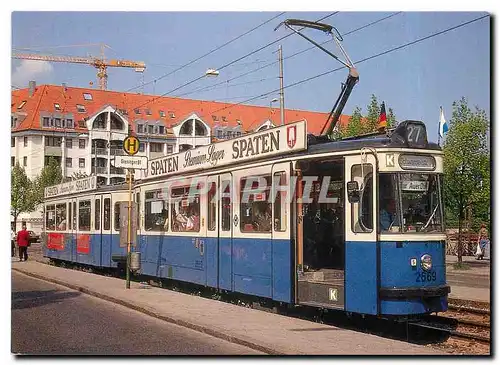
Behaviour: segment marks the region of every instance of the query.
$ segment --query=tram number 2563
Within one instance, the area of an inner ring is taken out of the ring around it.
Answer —
[[[432,271],[434,272],[418,272],[416,275],[416,282],[425,282],[436,281],[436,272]]]

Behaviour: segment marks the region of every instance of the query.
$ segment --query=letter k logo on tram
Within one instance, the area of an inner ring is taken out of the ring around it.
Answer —
[[[394,167],[394,154],[387,154],[386,157],[386,167]]]

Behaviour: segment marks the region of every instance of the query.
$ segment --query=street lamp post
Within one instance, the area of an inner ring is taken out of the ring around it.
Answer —
[[[269,104],[270,108],[270,118],[272,122],[272,104],[279,101],[278,100],[277,98],[276,98],[272,98],[274,99],[270,100]]]

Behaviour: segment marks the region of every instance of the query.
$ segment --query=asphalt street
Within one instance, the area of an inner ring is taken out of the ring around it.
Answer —
[[[54,284],[12,272],[12,288],[11,351],[16,354],[51,355],[203,355],[250,355],[263,354],[255,350],[157,319],[115,304]]]

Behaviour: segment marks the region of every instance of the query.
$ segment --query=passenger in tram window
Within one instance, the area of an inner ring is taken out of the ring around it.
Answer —
[[[161,216],[162,216],[162,220],[163,230],[168,231],[168,222],[169,224],[168,215],[168,210],[164,208],[163,208]]]
[[[272,224],[271,220],[272,218],[271,205],[265,202],[260,202],[258,203],[254,203],[257,209],[254,218],[254,226],[256,227],[256,231],[265,232],[271,232]]]
[[[66,218],[62,218],[64,219],[59,223],[58,228],[59,231],[62,231],[66,230],[66,224],[67,226]]]
[[[191,231],[199,231],[199,224],[200,218],[196,208],[197,207],[191,206],[189,210],[188,217],[186,223],[186,230]]]
[[[383,231],[389,231],[394,226],[399,226],[399,225],[396,213],[395,199],[390,199],[385,200],[386,204],[380,211],[380,229]]]
[[[184,211],[184,208],[180,206],[179,209],[179,213],[175,216],[175,220],[177,225],[177,230],[180,231],[185,231],[185,229],[187,221],[187,217]]]

